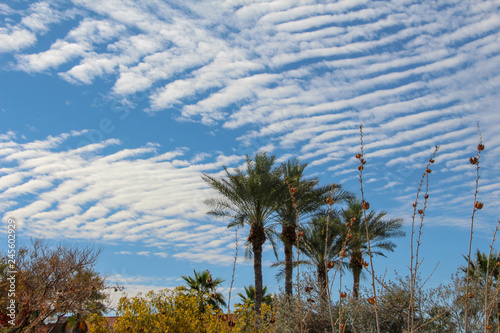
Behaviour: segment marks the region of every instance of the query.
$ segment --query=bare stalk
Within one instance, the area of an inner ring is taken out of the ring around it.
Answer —
[[[490,289],[489,287],[491,279],[493,274],[493,269],[490,276],[490,262],[491,256],[493,252],[493,246],[495,242],[496,238],[496,235],[500,227],[500,219],[499,219],[496,226],[491,243],[490,244],[490,248],[488,256],[486,273],[485,282],[485,292],[484,311],[485,315],[484,322],[484,329],[485,333],[489,332],[488,331],[489,323],[489,314],[488,297]],[[497,268],[496,266],[494,269]]]
[[[237,261],[238,251],[238,237],[237,230],[235,227],[235,254],[234,261],[233,265],[232,276],[229,293],[228,300],[228,314],[232,313],[231,312],[230,306],[231,302],[231,295],[234,282],[235,278],[235,270]]]
[[[328,280],[328,261],[327,263],[328,257],[327,255],[328,251],[328,239],[329,233],[330,215],[332,207],[334,203],[333,199],[334,193],[334,188],[336,184],[332,183],[331,188],[331,196],[327,200],[329,207],[327,213],[326,229],[325,244],[324,260],[325,270],[326,289],[327,289],[329,312],[332,329],[332,333],[334,330],[334,324],[332,311],[331,304],[331,297],[329,285]]]
[[[476,166],[476,178],[474,198],[474,205],[472,214],[471,223],[469,242],[469,246],[467,260],[468,263],[467,268],[466,289],[465,298],[465,333],[467,333],[468,329],[468,299],[472,296],[469,292],[470,278],[470,264],[472,243],[475,212],[478,210],[483,208],[483,203],[477,201],[478,188],[479,182],[479,172],[480,166],[479,164],[481,151],[484,150],[484,146],[482,143],[482,138],[478,123],[478,130],[480,139],[480,143],[478,144],[477,151],[478,151],[476,156],[469,159],[470,163]]]
[[[375,311],[376,320],[377,332],[380,333],[379,315],[375,282],[375,273],[373,265],[372,255],[370,243],[370,237],[368,225],[367,220],[366,212],[369,208],[369,203],[365,200],[363,188],[363,173],[364,165],[366,162],[364,158],[364,151],[363,138],[362,125],[360,125],[360,143],[361,153],[359,156],[360,164],[358,168],[360,172],[359,177],[361,194],[363,214],[365,223],[366,232],[367,246],[370,263],[370,268],[372,280],[373,297],[368,300],[374,307]]]
[[[425,213],[427,206],[429,183],[430,166],[434,161],[435,156],[440,146],[436,146],[434,151],[426,166],[426,168],[422,175],[417,191],[415,202],[413,204],[412,224],[411,233],[411,241],[410,245],[411,249],[410,278],[410,299],[408,313],[408,332],[413,332],[414,322],[414,305],[415,289],[418,266],[419,266],[418,257],[423,224]],[[419,234],[417,240],[417,244],[416,255],[413,250],[414,241],[413,239],[415,231],[414,227],[417,211],[420,217]],[[424,205],[423,209],[417,210],[418,202],[424,179],[426,179],[426,188],[424,196]]]
[[[297,189],[291,186],[286,176],[285,177],[285,181],[288,187],[289,192],[293,203],[296,215],[298,233],[298,237],[296,237],[297,259],[297,286],[298,308],[297,319],[299,323],[299,332],[302,333],[303,331],[303,323],[301,306],[300,283],[300,269],[298,264],[300,261],[300,241],[303,235],[303,231],[301,231],[300,225],[299,214],[294,194],[296,193]]]

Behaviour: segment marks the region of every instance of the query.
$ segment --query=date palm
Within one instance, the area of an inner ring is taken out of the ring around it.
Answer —
[[[384,251],[388,251],[393,252],[396,246],[396,244],[388,239],[396,237],[403,237],[405,233],[401,231],[403,220],[399,218],[383,220],[387,213],[383,212],[377,213],[374,211],[367,212],[366,222],[364,218],[361,202],[357,199],[353,199],[348,201],[348,207],[334,212],[343,227],[343,238],[347,237],[348,232],[346,224],[351,223],[350,238],[347,242],[347,252],[350,256],[350,260],[349,267],[353,275],[353,297],[357,299],[359,296],[359,285],[361,273],[366,264],[364,258],[368,253],[365,222],[368,224],[370,243],[372,251],[372,255],[381,255],[385,257]]]
[[[326,198],[330,196],[331,186],[318,186],[318,178],[305,178],[303,172],[308,163],[300,163],[296,158],[288,161],[281,166],[284,177],[283,182],[281,203],[276,209],[279,223],[282,229],[281,236],[284,246],[285,284],[285,293],[292,296],[293,252],[293,247],[296,241],[297,219],[301,220],[317,212],[322,206],[326,204]],[[352,196],[350,193],[342,190],[340,185],[334,185],[334,201],[344,201]],[[289,188],[294,188],[296,191],[294,196],[296,207],[289,192]]]
[[[280,190],[283,186],[280,177],[280,169],[274,166],[275,156],[265,153],[256,153],[253,160],[247,155],[246,160],[246,169],[243,171],[238,168],[231,172],[224,166],[225,177],[219,178],[203,174],[202,178],[221,195],[205,200],[205,204],[213,208],[207,213],[216,217],[228,218],[232,220],[227,227],[242,227],[246,225],[251,228],[247,239],[251,247],[253,258],[255,285],[255,311],[259,314],[263,296],[262,259],[262,248],[267,239],[272,235],[270,223],[279,200]]]

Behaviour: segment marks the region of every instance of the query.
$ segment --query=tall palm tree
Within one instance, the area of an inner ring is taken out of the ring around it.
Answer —
[[[224,282],[224,280],[220,278],[213,279],[209,271],[207,270],[203,272],[197,272],[193,270],[194,274],[194,278],[189,276],[181,276],[186,282],[187,286],[191,290],[195,291],[200,295],[209,295],[209,299],[207,303],[211,305],[215,309],[220,309],[220,307],[227,307],[222,294],[217,292],[216,288]]]
[[[348,201],[348,208],[337,210],[334,213],[342,223],[343,227],[343,238],[347,237],[348,232],[347,223],[351,223],[350,232],[350,238],[347,242],[347,252],[350,256],[350,260],[349,267],[353,275],[353,297],[357,299],[359,296],[359,289],[360,275],[365,264],[364,257],[368,254],[365,222],[368,224],[370,243],[372,251],[372,255],[381,255],[385,257],[385,254],[381,251],[388,251],[393,252],[396,244],[387,239],[398,237],[403,237],[405,233],[401,231],[403,220],[399,218],[386,220],[383,219],[387,213],[383,212],[377,213],[374,211],[367,212],[366,221],[364,219],[362,206],[359,199],[353,199]]]
[[[292,284],[293,262],[293,247],[296,241],[297,218],[303,219],[312,214],[317,213],[321,206],[326,205],[326,199],[330,194],[331,190],[331,186],[317,186],[318,182],[318,178],[304,178],[303,172],[308,163],[300,163],[297,159],[292,159],[282,164],[281,168],[284,176],[283,182],[281,203],[276,210],[278,217],[278,221],[282,228],[281,236],[284,246],[285,284],[285,293],[292,296],[293,282]],[[335,185],[333,189],[334,193],[333,201],[343,201],[352,196],[350,193],[342,190],[340,185]],[[296,189],[294,196],[296,208],[289,192],[289,187]]]
[[[246,160],[246,170],[242,171],[238,168],[232,173],[224,166],[225,177],[218,178],[203,174],[202,178],[214,189],[218,191],[221,196],[204,200],[213,209],[207,213],[218,217],[231,218],[232,222],[228,223],[228,227],[242,227],[246,224],[251,228],[247,240],[251,245],[253,256],[256,295],[255,296],[255,311],[259,314],[263,295],[262,260],[262,247],[266,240],[271,236],[270,223],[276,208],[282,186],[280,179],[280,169],[274,166],[275,156],[269,156],[265,152],[256,153],[253,160],[247,155]]]

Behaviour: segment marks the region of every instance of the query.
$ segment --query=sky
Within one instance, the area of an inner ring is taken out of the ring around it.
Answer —
[[[477,153],[478,125],[486,148],[481,154],[478,199],[485,207],[475,214],[473,248],[488,251],[499,216],[500,168],[497,162],[500,154],[500,0],[379,1],[361,0],[329,1],[176,0],[103,0],[42,1],[6,0],[0,6],[0,216],[4,225],[2,245],[6,251],[7,219],[17,220],[17,237],[25,245],[33,236],[73,244],[93,244],[104,247],[97,269],[113,283],[120,283],[129,295],[182,285],[180,276],[207,269],[225,280],[221,290],[228,295],[235,253],[235,230],[226,228],[229,221],[208,217],[204,199],[217,195],[201,180],[202,173],[221,176],[223,167],[243,167],[246,155],[265,150],[282,162],[295,157],[308,164],[306,174],[324,184],[337,183],[360,196],[358,162],[354,155],[360,151],[360,127],[362,123],[366,163],[363,176],[363,192],[372,209],[387,212],[387,218],[404,218],[406,237],[396,240],[396,251],[374,260],[375,273],[389,277],[409,274],[411,216],[420,178],[436,144],[440,147],[431,168],[428,206],[426,210],[420,252],[422,277],[432,275],[429,286],[448,282],[467,254],[476,182],[476,169],[467,160]],[[252,262],[243,257],[243,247],[249,229],[238,230],[239,251],[234,286],[236,293],[253,282]],[[273,293],[285,284],[275,279],[276,269],[268,267],[276,260],[269,244],[264,251],[264,283]]]

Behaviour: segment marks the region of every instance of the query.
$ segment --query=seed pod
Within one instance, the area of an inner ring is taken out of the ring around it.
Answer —
[[[413,203],[412,205],[415,209],[417,207],[417,203]]]
[[[368,304],[375,305],[376,303],[376,299],[375,297],[371,297],[366,300],[370,303]]]
[[[347,297],[347,293],[345,292],[340,292],[340,298],[346,298]]]
[[[362,156],[362,154],[361,153],[357,153],[356,156],[356,158],[360,159]]]
[[[346,239],[349,240],[353,238],[353,236],[350,232],[346,235]]]
[[[290,190],[291,193],[295,194],[297,191],[298,190],[294,187],[291,187]]]
[[[368,210],[370,207],[369,203],[365,201],[362,202],[362,207],[364,210]]]
[[[483,207],[483,203],[478,201],[475,203],[475,208],[478,209],[482,209]]]
[[[489,330],[493,329],[492,328],[491,325],[487,324],[489,325],[486,325],[486,329]]]
[[[356,220],[355,216],[354,218],[353,216],[350,221],[352,222],[350,223],[354,223]]]
[[[305,289],[306,292],[311,292],[313,289],[314,288],[310,286],[306,286]]]
[[[434,163],[436,161],[434,159],[430,159],[429,161],[430,163]]]
[[[471,299],[474,298],[474,294],[470,292],[467,294],[467,298]]]
[[[428,193],[427,195],[426,193],[424,196],[425,199],[428,199],[429,197]]]
[[[426,171],[427,173],[431,173],[433,171],[431,169],[427,168]]]
[[[275,319],[273,316],[270,320],[271,325],[272,324],[275,323]]]
[[[334,203],[333,199],[329,197],[329,198],[326,199],[327,204],[331,205],[330,206],[334,204]]]
[[[359,165],[358,168],[359,171],[362,171],[364,169],[363,165]]]
[[[424,212],[421,208],[419,211],[418,209],[418,214],[422,215],[423,213],[424,215]]]
[[[470,158],[469,161],[471,164],[476,165],[478,163],[478,159],[477,158],[473,156],[473,157]]]
[[[304,232],[303,231],[299,231],[297,234],[298,237],[300,238],[304,237]]]
[[[364,261],[363,264],[363,265],[365,268],[366,269],[367,269],[369,265],[368,262]]]
[[[362,159],[360,159],[360,163],[363,165],[367,164],[366,163],[366,160]]]
[[[482,151],[486,148],[485,147],[484,145],[480,143],[477,148],[479,152],[480,151]]]
[[[330,269],[334,268],[334,262],[330,261],[328,261],[327,264],[327,268]]]
[[[339,256],[342,258],[346,257],[347,253],[346,253],[345,249],[343,249],[339,252]],[[330,268],[333,268],[333,264],[332,262],[332,267]]]
[[[308,298],[307,301],[311,303],[314,303],[316,301],[312,298]]]

